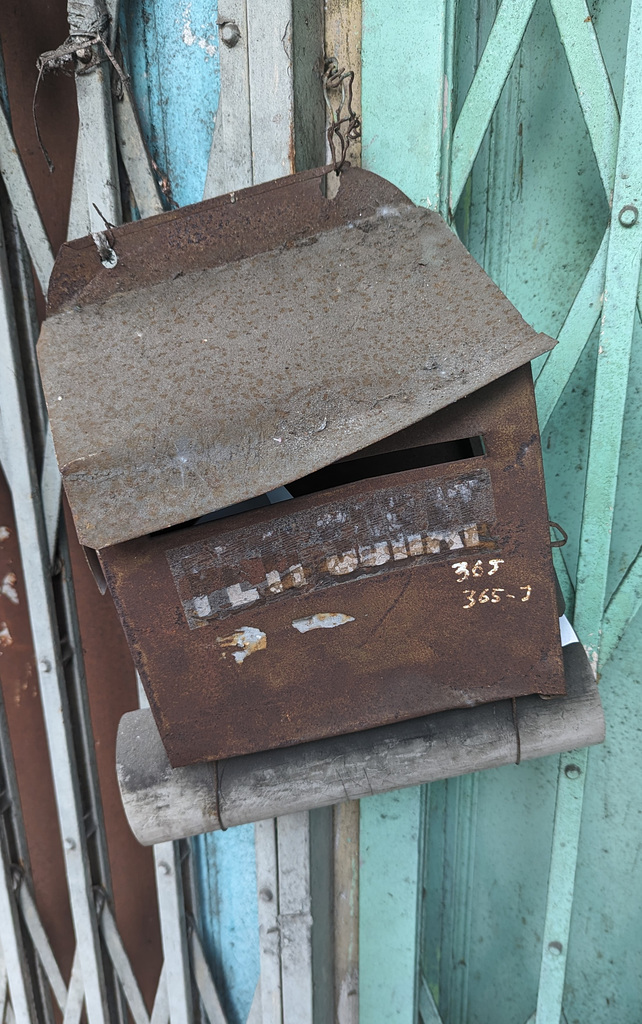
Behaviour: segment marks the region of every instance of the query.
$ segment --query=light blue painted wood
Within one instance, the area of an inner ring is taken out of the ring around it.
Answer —
[[[421,790],[415,787],[391,793],[366,798],[361,801],[360,837],[359,1018],[361,1024],[416,1024],[416,999],[417,915],[419,891],[421,816]]]
[[[161,173],[168,176],[172,197],[178,205],[198,202],[202,198],[219,92],[217,6],[202,0],[170,1],[160,4],[145,0],[141,3],[122,3],[121,15],[133,91],[146,141]],[[258,919],[253,825],[199,837],[192,841],[198,895],[199,925],[202,943],[230,1024],[245,1024],[259,976]]]
[[[220,84],[216,0],[165,0],[161,4],[150,0],[123,0],[121,18],[126,34],[133,91],[143,130],[161,174],[167,176],[174,201],[180,206],[202,199]]]
[[[200,928],[205,953],[223,1006],[227,1014],[229,1024],[245,1024],[259,976],[258,920],[254,839],[254,826],[247,825],[231,829],[226,832],[200,836],[192,840],[200,895]]]

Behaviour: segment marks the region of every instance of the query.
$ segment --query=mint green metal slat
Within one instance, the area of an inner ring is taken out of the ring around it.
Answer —
[[[365,0],[363,7],[362,50],[363,166],[391,180],[416,203],[439,209],[442,184],[441,140],[444,126],[443,118],[447,14],[445,0],[427,6],[423,0],[401,0],[392,13],[387,0]],[[393,32],[390,19],[395,19]]]
[[[422,0],[404,0],[395,6],[393,32],[388,0],[363,0],[362,60],[363,166],[392,180],[416,202],[447,213],[448,142],[451,134],[450,117],[452,89],[452,40],[455,0],[444,0],[428,5]],[[360,814],[359,984],[361,1024],[386,1024],[393,1019],[401,1024],[415,1024],[417,1016],[417,907],[421,889],[420,876],[423,801],[421,788],[417,787],[362,800]]]
[[[606,272],[603,313],[597,364],[592,426],[588,460],[582,532],[579,553],[577,599],[575,625],[590,653],[596,668],[600,637],[600,626],[605,603],[610,542],[634,322],[642,253],[642,222],[630,227],[624,227],[619,218],[625,205],[642,206],[642,34],[642,0],[632,0],[620,137]]]
[[[591,140],[599,171],[609,202],[612,194],[618,139],[618,113],[610,82],[592,20],[585,0],[551,0],[551,5],[558,27]]]
[[[416,929],[418,900],[420,895],[419,872],[422,822],[420,792],[418,786],[362,799],[360,825],[360,862],[359,979],[360,1004],[359,1009],[360,1024],[416,1024]]]
[[[605,613],[603,621],[603,633],[600,651],[600,664],[604,665],[615,649],[622,638],[627,627],[636,615],[642,606],[642,548],[634,560],[610,601]]]
[[[608,231],[607,231],[558,336],[558,344],[550,354],[536,380],[536,392],[538,415],[542,434],[584,349],[601,311],[608,246]]]
[[[474,79],[463,106],[453,135],[450,198],[450,207],[453,212],[458,203],[520,44],[533,9],[535,0],[503,0]]]
[[[642,225],[638,222],[627,228],[618,219],[624,206],[642,204],[642,140],[639,131],[642,108],[642,0],[632,0],[613,206],[614,214],[609,235],[604,302],[596,378],[577,580],[577,590],[574,622],[597,669],[607,581],[608,563],[632,338],[642,254]],[[579,773],[570,777],[563,757],[560,761],[557,802],[561,812],[556,813],[536,1020],[536,1024],[558,1024],[561,1017],[565,975],[587,758],[586,750],[573,757]]]
[[[576,865],[580,834],[584,786],[588,749],[560,756],[552,848],[537,1007],[534,1024],[560,1024],[568,944],[570,928]]]

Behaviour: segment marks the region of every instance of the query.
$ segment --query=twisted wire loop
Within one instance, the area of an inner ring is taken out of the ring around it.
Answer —
[[[58,72],[72,76],[86,74],[105,60],[109,60],[116,72],[122,89],[127,87],[128,77],[109,46],[110,19],[104,0],[71,0],[68,7],[69,35],[61,45],[53,50],[43,52],[36,61],[38,74],[32,102],[32,115],[36,137],[51,173],[54,169],[54,165],[42,140],[37,118],[36,106],[38,93],[43,76],[48,72]]]
[[[325,102],[329,112],[330,122],[326,133],[334,171],[338,176],[344,164],[350,144],[361,139],[361,122],[352,107],[353,95],[354,71],[339,68],[336,58],[326,58],[323,76],[323,89]],[[337,98],[330,95],[339,90],[341,95]]]
[[[560,535],[561,539],[551,540],[551,546],[552,548],[565,546],[568,540],[568,535],[564,529],[557,523],[552,521],[548,521],[548,524],[551,529],[557,531]]]

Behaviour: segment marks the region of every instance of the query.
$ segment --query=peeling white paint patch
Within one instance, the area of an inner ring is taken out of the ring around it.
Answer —
[[[387,541],[379,541],[371,545],[359,547],[359,560],[363,565],[370,566],[377,566],[382,565],[389,561],[391,557]]]
[[[211,615],[212,611],[209,599],[207,595],[202,595],[194,598],[194,609],[198,618],[204,618]]]
[[[17,591],[15,587],[16,581],[16,574],[12,572],[5,575],[0,586],[0,594],[3,596],[8,598],[13,604],[18,605],[19,601]]]
[[[292,626],[301,633],[316,629],[328,629],[336,627],[355,620],[354,617],[341,613],[318,613],[318,614],[299,619],[293,620]]]
[[[240,607],[244,605],[253,603],[259,599],[259,594],[257,589],[253,588],[243,592],[240,584],[235,584],[227,588],[227,594],[232,607]]]
[[[10,537],[11,533],[10,529],[5,526],[0,526],[0,543],[6,540]]]
[[[236,664],[242,664],[247,656],[257,651],[267,649],[267,638],[265,633],[255,627],[243,626],[230,635],[222,638],[217,636],[217,643],[224,648],[240,648],[231,652]],[[223,651],[223,657],[227,657],[227,652]]]
[[[6,622],[0,622],[0,647],[8,647],[13,644],[13,640]]]
[[[216,56],[217,51],[217,44],[215,40],[212,36],[202,36],[198,35],[193,31],[191,23],[191,15],[192,5],[190,1],[183,10],[183,17],[182,40],[185,45],[190,47],[195,44],[205,52],[210,57]]]
[[[351,573],[356,569],[359,563],[355,548],[349,551],[340,556],[333,555],[325,561],[325,570],[335,575],[342,575]]]

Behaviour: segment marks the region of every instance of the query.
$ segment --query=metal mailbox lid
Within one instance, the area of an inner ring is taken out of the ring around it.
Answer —
[[[439,414],[425,425],[423,441],[483,434],[486,455],[360,481],[226,519],[133,540],[101,551],[100,558],[171,763],[175,766],[299,743],[450,709],[536,692],[553,695],[565,692],[539,441],[530,371],[526,366]],[[420,443],[419,424],[399,445]]]
[[[323,168],[108,231],[107,239],[118,259],[115,267],[104,267],[92,237],[63,246],[54,270],[47,317],[39,343],[39,359],[59,464],[81,543],[98,549],[158,530],[280,486],[340,459],[420,420],[551,348],[555,342],[530,328],[436,213],[416,207],[390,183],[359,168],[344,171],[336,199],[322,195]]]

